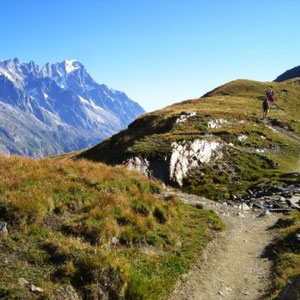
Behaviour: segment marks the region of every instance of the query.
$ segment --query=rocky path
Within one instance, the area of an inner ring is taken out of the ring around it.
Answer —
[[[225,203],[221,204],[206,200],[200,197],[179,193],[179,195],[184,202],[192,204],[201,202],[206,208],[215,210],[224,220],[227,226],[227,230],[211,243],[209,245],[201,259],[192,269],[178,284],[174,292],[170,298],[172,300],[215,300],[219,299],[246,300],[259,299],[267,292],[270,287],[272,272],[272,262],[268,248],[274,237],[273,231],[269,229],[277,221],[278,215],[269,214],[264,215],[259,211],[254,211],[250,210],[244,211],[237,207],[231,206]]]

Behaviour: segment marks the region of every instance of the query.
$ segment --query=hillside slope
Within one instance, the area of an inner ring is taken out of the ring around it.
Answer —
[[[221,230],[225,227],[219,217],[212,211],[182,204],[176,196],[167,198],[160,194],[160,185],[134,172],[130,172],[123,167],[108,167],[103,164],[85,161],[55,160],[49,159],[37,161],[16,157],[0,158],[0,299],[111,299],[164,299],[173,288],[176,281],[200,255],[208,241],[214,237],[214,230]],[[78,296],[67,297],[62,294],[75,291]]]
[[[17,59],[0,61],[0,154],[11,154],[28,155],[32,157],[42,157],[70,151],[79,150],[93,145],[124,128],[144,111],[138,104],[127,97],[125,93],[111,89],[103,84],[99,84],[90,76],[85,68],[79,61],[73,60],[52,64],[48,63],[41,68],[33,62],[25,63],[21,62]]]
[[[229,197],[246,189],[263,180],[276,180],[284,173],[294,168],[299,157],[300,114],[299,110],[300,100],[300,86],[293,80],[281,83],[267,83],[244,80],[237,80],[224,85],[197,99],[189,100],[169,106],[164,109],[143,115],[129,125],[127,129],[79,155],[81,157],[110,164],[126,164],[129,168],[138,170],[142,173],[153,176],[173,185],[181,187],[185,191],[191,192],[217,199]],[[261,120],[262,114],[262,102],[265,98],[266,88],[271,85],[275,91],[278,99],[278,107],[271,109],[268,120]]]

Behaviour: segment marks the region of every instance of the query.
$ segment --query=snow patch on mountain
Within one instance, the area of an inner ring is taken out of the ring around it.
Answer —
[[[75,64],[79,61],[75,60],[65,60],[65,69],[67,73],[70,73],[74,71],[75,70],[80,68],[81,67],[77,65],[79,64]]]

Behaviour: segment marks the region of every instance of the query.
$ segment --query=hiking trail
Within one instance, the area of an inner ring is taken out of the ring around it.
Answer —
[[[198,263],[192,267],[191,271],[178,282],[174,292],[169,299],[174,300],[218,300],[216,299],[249,300],[260,299],[263,295],[267,293],[270,287],[272,275],[272,260],[270,257],[271,253],[269,247],[274,238],[274,232],[269,228],[277,222],[278,216],[273,214],[262,216],[261,212],[243,211],[237,207],[231,206],[225,203],[218,203],[193,195],[178,193],[178,196],[186,203],[192,204],[199,203],[203,204],[206,209],[212,209],[218,213],[226,223],[227,229],[211,242],[205,250]]]

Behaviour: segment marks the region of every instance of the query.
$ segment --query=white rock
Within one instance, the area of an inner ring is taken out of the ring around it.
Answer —
[[[262,153],[266,152],[266,149],[255,149],[255,152],[258,153]]]
[[[195,112],[184,112],[186,113],[182,113],[176,120],[175,123],[183,123],[187,121],[188,119],[189,118],[193,116],[196,116],[197,113]]]
[[[238,140],[241,141],[243,141],[247,139],[248,137],[248,135],[242,134],[238,136]]]
[[[241,214],[243,213],[238,212],[237,215],[241,218],[245,218],[245,215]]]
[[[300,209],[300,195],[293,195],[291,199],[290,200],[291,204],[296,207],[299,207]]]
[[[43,289],[32,284],[30,288],[31,291],[34,292],[42,293],[45,291]]]
[[[189,171],[195,168],[200,164],[209,163],[212,159],[215,154],[219,154],[215,156],[221,156],[221,151],[217,152],[221,146],[220,142],[215,140],[207,140],[209,139],[200,140],[198,139],[191,142],[173,142],[171,145],[172,151],[170,159],[170,173],[170,180],[177,183],[178,185],[182,186],[183,180],[187,175]]]
[[[114,237],[113,237],[111,241],[111,244],[115,246],[119,244],[119,242],[118,238]]]
[[[239,209],[244,210],[242,211],[246,211],[250,210],[250,208],[246,203],[242,203],[239,207]]]
[[[207,125],[208,127],[209,128],[221,128],[223,124],[224,125],[225,125],[229,123],[227,120],[223,119],[217,119],[213,120],[208,121]]]
[[[131,170],[135,170],[142,174],[143,175],[149,176],[149,165],[150,165],[149,161],[145,158],[144,158],[136,156],[130,158],[126,161],[124,163],[130,171]]]

